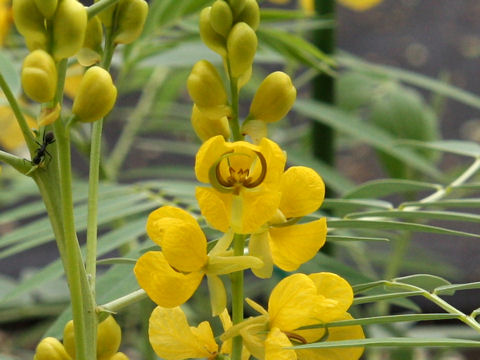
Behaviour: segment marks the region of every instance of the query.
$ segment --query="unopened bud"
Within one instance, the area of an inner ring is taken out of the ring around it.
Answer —
[[[77,93],[73,102],[72,111],[77,117],[80,122],[92,122],[101,119],[111,111],[115,102],[117,94],[117,90],[113,83],[110,73],[98,66],[93,66],[86,71],[82,79]]]
[[[35,3],[38,9],[43,16],[48,20],[52,18],[57,8],[58,2],[58,0],[35,0]]]
[[[66,352],[64,347],[60,341],[56,339],[51,337],[47,337],[42,340],[37,346],[34,360],[69,360],[71,359],[67,352]]]
[[[116,17],[117,27],[114,38],[114,42],[118,44],[127,44],[131,43],[141,35],[148,12],[148,3],[143,0],[119,0],[116,11]]]
[[[252,67],[254,57],[257,47],[257,37],[253,29],[247,24],[243,22],[238,22],[232,29],[229,34],[227,41],[227,46],[228,58],[230,65],[231,76],[234,78],[238,78]]]
[[[113,16],[115,12],[116,7],[118,3],[114,5],[110,6],[105,9],[102,10],[98,15],[103,25],[108,28],[112,26],[113,18]],[[96,3],[104,0],[95,0],[94,2]]]
[[[194,130],[197,135],[203,142],[214,136],[218,135],[222,135],[226,141],[230,136],[230,129],[227,116],[215,117],[212,118],[207,116],[199,110],[195,104],[192,110],[191,120],[192,126]]]
[[[240,14],[243,10],[245,6],[246,1],[244,0],[228,0],[229,3],[235,15]]]
[[[229,5],[225,1],[221,0],[216,0],[213,4],[211,8],[210,17],[210,24],[213,29],[222,36],[226,38],[232,26],[233,22],[233,16],[232,11]]]
[[[245,0],[245,5],[242,12],[235,17],[235,22],[244,22],[248,24],[253,30],[257,30],[260,22],[260,10],[258,5],[257,0]]]
[[[129,358],[124,354],[125,353],[119,352],[117,353],[108,359],[109,360],[129,360]]]
[[[285,116],[290,110],[294,103],[296,98],[296,90],[291,81],[290,77],[283,72],[277,71],[267,76],[260,85],[255,95],[250,108],[250,117],[254,119],[261,120],[267,122],[274,122],[279,120]]]
[[[54,99],[57,83],[57,72],[54,60],[46,51],[38,49],[32,52],[25,58],[22,69],[21,77],[23,89],[28,96],[35,101],[42,103],[48,102]]]
[[[121,340],[121,331],[120,327],[113,317],[114,316],[109,316],[104,320],[98,324],[97,337],[97,359],[109,359],[116,354],[120,346]]]
[[[74,327],[73,320],[71,320],[65,325],[63,335],[63,344],[66,351],[72,358],[75,358],[75,340]]]
[[[227,95],[221,78],[215,67],[209,62],[205,60],[201,60],[195,64],[187,80],[187,88],[190,96],[195,103],[200,109],[205,108],[210,108],[220,106],[224,106],[227,102]]]
[[[84,41],[85,33],[87,26],[87,15],[86,8],[76,0],[61,0],[53,19],[53,56],[57,61],[75,55],[82,47]]]
[[[225,40],[222,35],[221,35],[214,30],[211,24],[211,7],[206,7],[201,11],[200,15],[199,26],[199,30],[202,41],[212,50],[224,57],[226,56],[226,47]]]
[[[46,49],[48,39],[45,24],[45,20],[42,14],[38,9],[35,3],[35,0],[14,0],[12,5],[14,21],[19,32],[24,36],[28,49],[31,51],[38,49]]]
[[[102,55],[103,51],[102,47],[103,37],[103,30],[101,22],[99,17],[95,16],[88,20],[84,41],[82,47],[79,51],[76,56],[79,63],[83,66],[87,67],[95,64],[100,62]]]

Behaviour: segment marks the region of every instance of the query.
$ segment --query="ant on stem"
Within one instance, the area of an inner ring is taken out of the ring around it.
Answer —
[[[43,140],[41,144],[37,142],[37,143],[40,147],[36,149],[36,153],[34,157],[32,158],[31,162],[34,166],[28,171],[26,175],[28,175],[34,171],[42,164],[44,160],[46,155],[48,155],[51,159],[51,155],[50,155],[47,150],[47,146],[55,142],[55,140],[54,136],[52,132],[47,132],[49,133],[44,133],[43,138]]]

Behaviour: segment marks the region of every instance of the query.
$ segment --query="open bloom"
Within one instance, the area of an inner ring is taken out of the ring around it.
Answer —
[[[231,328],[222,335],[223,340],[240,334],[243,338],[245,346],[255,358],[264,360],[357,360],[362,354],[364,348],[298,349],[288,349],[294,345],[312,343],[322,341],[332,341],[365,338],[361,326],[329,327],[328,332],[323,328],[318,328],[298,330],[302,327],[319,324],[326,324],[337,320],[352,319],[347,311],[353,300],[353,292],[347,281],[333,273],[322,272],[308,275],[298,273],[290,276],[280,281],[271,293],[268,303],[268,310],[247,298],[248,303],[262,315],[247,319]]]
[[[169,206],[164,206],[152,212],[147,221],[147,232],[151,239],[162,248],[162,251],[150,251],[141,256],[136,263],[134,270],[138,283],[157,305],[168,308],[176,307],[186,302],[194,293],[206,274],[210,293],[213,314],[217,315],[222,312],[226,305],[226,295],[222,280],[217,276],[253,267],[259,267],[263,265],[258,258],[250,256],[232,256],[227,250],[233,238],[232,234],[228,233],[218,241],[215,247],[207,254],[207,240],[196,220],[187,212],[181,209]]]
[[[253,233],[274,216],[281,200],[281,194],[279,190],[281,177],[283,173],[286,160],[286,156],[277,144],[264,137],[257,146],[244,141],[239,141],[232,143],[226,142],[222,136],[214,136],[204,143],[199,150],[196,157],[195,171],[198,181],[205,183],[209,183],[214,187],[197,187],[196,195],[201,211],[211,226],[223,232],[227,232],[231,228],[235,233],[246,234]]]
[[[346,7],[356,11],[365,11],[377,5],[384,0],[338,0],[339,3]],[[313,14],[315,9],[314,0],[299,0],[300,6],[305,10],[307,14]],[[278,4],[285,4],[289,2],[288,0],[270,0],[270,2]]]
[[[282,174],[279,188],[281,199],[276,214],[259,230],[251,236],[249,244],[249,254],[260,258],[264,264],[263,268],[253,270],[256,276],[267,278],[271,276],[274,264],[286,271],[294,271],[301,265],[313,258],[318,251],[325,243],[327,230],[326,218],[296,225],[298,219],[311,213],[318,209],[324,200],[325,188],[322,178],[311,168],[300,166],[290,167],[290,168]]]

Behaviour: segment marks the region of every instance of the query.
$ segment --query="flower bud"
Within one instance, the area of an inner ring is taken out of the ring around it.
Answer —
[[[227,99],[227,95],[221,78],[214,66],[209,62],[205,60],[201,60],[195,64],[187,80],[187,88],[190,96],[197,106],[203,111],[203,108],[220,108],[224,109],[226,107]]]
[[[54,99],[57,83],[57,72],[54,60],[48,53],[43,50],[38,49],[30,53],[24,60],[21,75],[22,86],[26,94],[32,99],[40,103],[48,102]]]
[[[29,50],[32,51],[38,49],[46,49],[48,39],[43,16],[35,4],[35,0],[14,0],[12,5],[15,24],[18,30],[25,38],[26,44]]]
[[[56,61],[75,55],[82,47],[84,41],[85,33],[87,26],[87,15],[86,8],[76,0],[61,0],[53,19],[53,49],[52,53]]]
[[[245,6],[245,0],[228,0],[229,3],[231,8],[232,8],[233,12],[235,15],[240,14],[243,10]]]
[[[143,0],[120,0],[117,5],[116,14],[117,27],[114,38],[114,42],[118,44],[127,44],[131,43],[141,35],[148,12],[148,3]]]
[[[97,337],[97,359],[109,359],[116,354],[120,346],[121,340],[121,331],[120,327],[113,317],[114,316],[109,316],[104,320],[98,324]]]
[[[227,49],[230,66],[231,76],[234,78],[238,78],[249,69],[252,65],[257,46],[257,37],[253,29],[247,24],[243,22],[239,22],[233,27],[228,36],[227,43]]]
[[[113,16],[118,3],[115,3],[117,4],[108,7],[100,12],[98,15],[100,19],[104,26],[108,28],[112,26]],[[97,3],[99,1],[103,1],[101,0],[96,0],[93,2]]]
[[[217,53],[223,57],[227,56],[226,55],[225,39],[218,33],[214,30],[211,24],[211,7],[206,7],[200,12],[199,29],[200,35],[202,40],[209,48]]]
[[[225,1],[221,0],[216,0],[213,4],[211,8],[210,15],[210,24],[213,29],[219,34],[226,38],[232,26],[233,22],[233,16],[232,11],[229,5]]]
[[[88,20],[84,41],[82,47],[79,51],[76,56],[79,63],[83,66],[87,67],[95,64],[100,62],[103,51],[102,47],[103,37],[103,30],[101,22],[99,16],[95,16]]]
[[[257,30],[260,22],[260,11],[259,6],[256,0],[246,0],[243,10],[239,15],[235,17],[235,22],[244,22],[248,24],[253,30]]]
[[[35,3],[38,9],[43,16],[48,20],[52,18],[57,8],[58,2],[58,0],[35,0]]]
[[[219,135],[223,136],[225,140],[228,140],[230,136],[230,129],[227,116],[218,117],[210,118],[200,111],[196,105],[194,105],[192,111],[191,120],[192,126],[196,134],[203,142],[214,136]]]
[[[48,337],[43,339],[37,346],[35,355],[34,360],[70,360],[70,356],[68,354],[65,350],[64,346],[60,342],[60,341],[52,337]]]
[[[125,353],[119,352],[117,353],[108,359],[109,360],[129,360],[129,358],[124,354]]]
[[[262,81],[255,95],[250,108],[250,117],[254,119],[261,120],[268,122],[274,122],[279,120],[285,116],[290,110],[296,98],[296,90],[291,81],[290,77],[283,72],[277,71],[269,75]]]
[[[110,74],[102,68],[97,66],[93,66],[86,71],[82,79],[77,93],[74,100],[72,108],[72,112],[77,116],[79,121],[84,122],[92,122],[101,119],[111,111],[115,102],[117,94],[117,90],[112,81]]]
[[[63,344],[66,351],[72,358],[75,358],[75,342],[74,327],[73,320],[71,320],[65,325],[63,335]]]

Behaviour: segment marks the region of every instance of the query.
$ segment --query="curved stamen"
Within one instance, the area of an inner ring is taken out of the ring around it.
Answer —
[[[260,175],[255,181],[251,182],[248,180],[252,180],[250,178],[245,181],[244,186],[248,188],[254,188],[261,184],[264,180],[266,176],[267,170],[267,165],[265,157],[259,152],[255,151],[256,154],[260,161],[261,167],[261,171]]]
[[[303,344],[307,344],[307,340],[301,336],[297,334],[285,331],[282,332],[291,340],[294,340]]]

